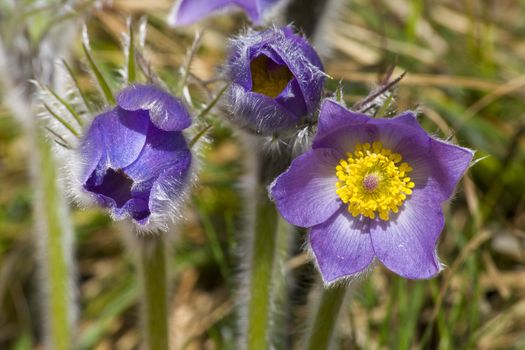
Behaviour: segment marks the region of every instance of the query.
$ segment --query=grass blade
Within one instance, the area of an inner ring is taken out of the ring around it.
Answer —
[[[46,88],[55,98],[58,101],[68,110],[75,119],[80,126],[84,125],[83,124],[82,118],[80,116],[73,107],[57,94],[51,87],[47,86],[46,87]]]
[[[135,52],[134,35],[132,22],[131,17],[128,21],[128,41],[127,45],[128,45],[126,52],[127,60],[127,75],[128,83],[131,84],[135,82],[136,78],[136,69]]]
[[[62,62],[73,82],[86,108],[89,112],[94,112],[94,111],[89,103],[87,98],[86,96],[80,87],[79,83],[74,74],[72,69],[71,68],[65,60],[62,60]]]
[[[89,46],[89,42],[86,28],[84,28],[82,47],[85,56],[88,61],[88,64],[107,102],[111,105],[115,105],[116,103],[114,96],[109,86],[96,64],[90,52]]]
[[[213,100],[209,103],[207,107],[205,107],[203,111],[201,111],[197,117],[198,120],[201,119],[207,115],[213,108],[218,102],[224,93],[228,88],[231,85],[229,84],[228,84],[222,88]]]
[[[54,118],[61,124],[71,132],[74,136],[79,137],[79,133],[66,121],[62,118],[56,113],[46,104],[44,104],[45,109],[47,110],[50,115]]]

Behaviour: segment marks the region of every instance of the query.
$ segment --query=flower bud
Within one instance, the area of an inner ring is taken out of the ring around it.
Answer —
[[[322,94],[325,77],[322,64],[318,55],[305,38],[294,33],[291,25],[280,29],[273,28],[260,32],[250,31],[246,34],[235,39],[231,43],[231,50],[227,70],[228,79],[232,82],[228,94],[228,105],[231,118],[236,124],[253,132],[266,135],[284,131],[295,126],[303,119],[310,119],[317,108]]]
[[[117,220],[129,217],[142,228],[150,228],[157,225],[176,212],[188,183],[192,156],[181,131],[191,124],[190,114],[180,101],[166,92],[154,86],[142,85],[132,85],[121,91],[117,98],[117,106],[110,110],[97,116],[93,121],[82,140],[79,149],[82,164],[79,175],[83,190],[101,206],[108,208],[113,218]]]

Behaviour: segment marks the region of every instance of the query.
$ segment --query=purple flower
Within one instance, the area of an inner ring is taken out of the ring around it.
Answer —
[[[443,203],[451,197],[456,185],[469,166],[473,155],[473,151],[432,138],[418,124],[413,112],[406,112],[392,119],[374,119],[348,110],[333,101],[326,100],[321,107],[318,128],[311,150],[295,159],[288,170],[279,176],[271,186],[271,194],[280,212],[286,220],[295,225],[310,228],[309,243],[325,283],[329,284],[339,279],[355,275],[365,270],[376,257],[389,269],[403,277],[413,279],[429,278],[437,274],[442,268],[436,254],[437,240],[444,227]]]
[[[243,10],[254,23],[260,24],[265,11],[281,0],[179,0],[170,15],[168,20],[171,25],[188,25],[196,22],[212,14],[222,10],[229,10],[239,8]]]
[[[133,85],[121,91],[117,98],[117,106],[111,110],[96,116],[81,143],[80,152],[83,163],[79,174],[82,187],[99,205],[108,208],[115,219],[130,217],[142,228],[161,223],[175,210],[188,182],[188,176],[192,157],[181,131],[191,124],[190,114],[178,99],[156,87],[144,85]]]
[[[320,59],[315,51],[305,38],[294,33],[292,27],[288,26],[281,29],[274,28],[259,32],[252,31],[232,41],[227,74],[232,83],[228,93],[228,100],[231,116],[235,123],[257,133],[270,134],[288,129],[295,125],[303,118],[310,118],[318,106],[322,94],[325,77]]]

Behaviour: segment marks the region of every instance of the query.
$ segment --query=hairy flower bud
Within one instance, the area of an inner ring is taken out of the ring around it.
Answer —
[[[322,94],[325,77],[322,64],[319,57],[313,48],[304,37],[295,34],[291,25],[280,29],[274,28],[260,32],[250,31],[246,34],[235,39],[231,43],[231,50],[227,68],[227,75],[232,84],[228,92],[228,104],[232,120],[240,126],[253,132],[266,135],[288,130],[296,125],[303,119],[310,119],[317,108]]]
[[[184,137],[181,132],[191,124],[190,115],[180,101],[166,92],[154,86],[142,85],[132,85],[121,91],[117,98],[117,106],[110,110],[97,116],[93,121],[82,140],[79,149],[82,164],[78,179],[84,191],[100,205],[108,209],[115,220],[130,217],[142,228],[147,228],[161,224],[175,212],[187,186],[192,156]]]

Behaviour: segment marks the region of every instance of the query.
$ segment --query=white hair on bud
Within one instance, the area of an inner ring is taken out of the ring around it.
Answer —
[[[236,124],[249,129],[254,127],[257,134],[262,129],[262,125],[265,125],[269,119],[289,119],[290,117],[284,109],[279,109],[275,104],[267,103],[264,98],[259,98],[252,94],[246,93],[245,89],[237,84],[233,83],[226,93],[226,99],[223,99],[223,106],[229,111],[228,115],[231,120]],[[274,25],[270,30],[273,37],[273,43],[282,51],[284,56],[288,57],[290,61],[300,59],[305,66],[299,72],[295,72],[295,78],[301,86],[309,82],[311,77],[317,78],[327,76],[323,71],[303,57],[303,54],[297,50],[297,46],[295,42],[286,38],[283,32]],[[241,68],[235,66],[235,62],[241,62],[246,61],[251,47],[259,43],[262,39],[261,35],[251,28],[247,28],[244,32],[229,40],[230,52],[234,53],[235,57],[230,58],[222,69],[225,74],[231,77],[232,72],[239,70]],[[256,124],[250,125],[249,119]],[[249,69],[249,67],[244,67],[244,69]],[[256,116],[255,121],[253,116]]]

